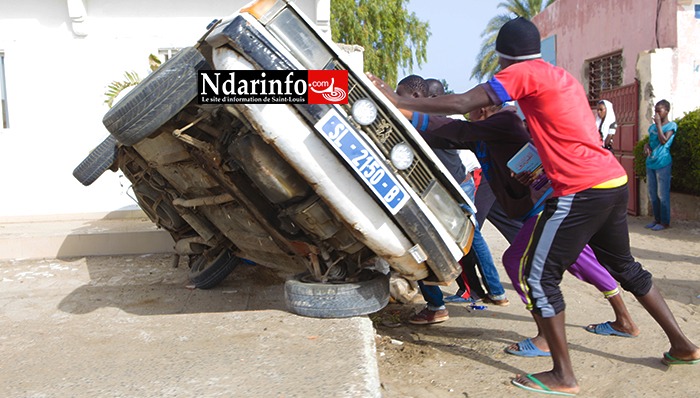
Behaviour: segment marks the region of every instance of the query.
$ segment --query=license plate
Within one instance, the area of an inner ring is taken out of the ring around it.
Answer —
[[[315,127],[361,178],[383,204],[392,214],[396,214],[409,198],[407,194],[384,164],[380,161],[374,150],[364,143],[358,134],[335,111],[331,110],[316,123]]]

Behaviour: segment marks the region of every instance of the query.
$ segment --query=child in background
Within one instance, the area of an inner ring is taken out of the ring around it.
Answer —
[[[653,212],[654,221],[644,227],[654,231],[659,231],[670,227],[671,212],[670,207],[670,194],[672,159],[670,151],[677,129],[677,123],[669,121],[670,103],[665,100],[661,100],[655,105],[654,123],[648,128],[649,141],[644,148],[644,152],[647,157],[646,162],[648,190]]]

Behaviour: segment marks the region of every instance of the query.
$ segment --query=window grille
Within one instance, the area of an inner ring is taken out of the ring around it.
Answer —
[[[608,90],[622,86],[623,76],[623,64],[622,53],[619,52],[587,61],[588,65],[588,96],[591,101],[599,98],[602,91]]]

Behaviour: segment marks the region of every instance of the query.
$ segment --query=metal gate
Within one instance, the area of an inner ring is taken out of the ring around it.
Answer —
[[[604,91],[600,93],[600,99],[604,99],[610,101],[613,105],[618,126],[613,144],[613,149],[616,157],[626,171],[628,176],[629,193],[628,210],[628,214],[633,215],[639,215],[639,186],[638,179],[634,171],[634,155],[633,151],[634,147],[638,141],[639,101],[639,84],[636,79],[633,84],[620,87],[615,89]]]

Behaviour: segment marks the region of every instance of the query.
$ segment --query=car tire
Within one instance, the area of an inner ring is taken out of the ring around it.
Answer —
[[[236,256],[226,247],[212,249],[196,257],[190,267],[189,278],[194,287],[200,289],[209,289],[214,287],[221,283],[243,260]],[[212,252],[212,250],[220,250],[217,252]],[[213,257],[210,255],[214,253]]]
[[[118,148],[116,139],[110,135],[91,152],[74,170],[72,174],[79,182],[85,186],[89,186],[101,176],[106,170],[110,169],[116,160]]]
[[[386,275],[379,273],[373,273],[370,279],[358,282],[340,283],[326,283],[306,282],[309,272],[296,275],[285,282],[285,299],[287,307],[291,312],[299,315],[317,318],[343,318],[364,315],[379,311],[387,305],[389,300],[389,280]]]
[[[198,70],[209,67],[206,60],[194,47],[186,47],[143,80],[121,100],[114,105],[104,116],[103,123],[107,129],[123,145],[131,146],[148,137],[185,107],[197,95],[197,84]]]

